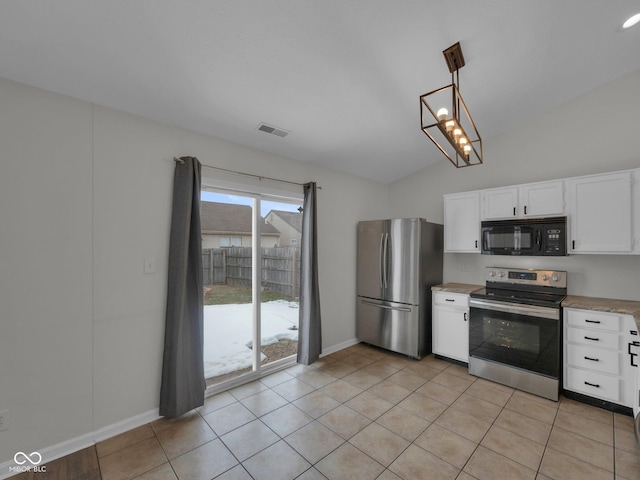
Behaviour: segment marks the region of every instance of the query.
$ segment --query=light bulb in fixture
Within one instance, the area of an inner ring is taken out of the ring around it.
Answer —
[[[623,23],[622,28],[625,29],[629,28],[635,25],[640,22],[640,13],[639,13],[630,17]]]
[[[446,119],[448,115],[449,111],[445,108],[441,108],[437,111],[436,116],[439,121],[442,121]]]
[[[468,141],[466,137],[462,137],[459,139],[459,143],[462,147],[463,146],[468,143]]]
[[[465,154],[468,156],[470,153],[472,148],[470,144],[466,144],[463,149]]]
[[[462,133],[461,129],[457,128],[456,127],[453,131],[453,134],[456,139],[462,134]]]
[[[450,133],[453,130],[455,123],[453,120],[449,120],[445,122],[445,125],[446,131]]]

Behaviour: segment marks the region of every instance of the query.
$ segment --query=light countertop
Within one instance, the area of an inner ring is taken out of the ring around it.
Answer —
[[[562,303],[562,306],[566,308],[574,308],[624,314],[633,315],[638,328],[640,329],[640,301],[633,301],[616,299],[568,295]]]
[[[474,291],[484,287],[483,285],[479,285],[458,283],[447,283],[431,287],[433,291],[443,291],[452,293],[469,294]]]

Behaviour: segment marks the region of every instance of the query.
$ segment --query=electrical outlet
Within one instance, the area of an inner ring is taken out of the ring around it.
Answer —
[[[9,427],[8,422],[8,410],[1,410],[0,413],[0,431],[7,430],[8,430]]]

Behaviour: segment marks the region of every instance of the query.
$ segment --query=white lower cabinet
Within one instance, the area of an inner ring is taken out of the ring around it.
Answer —
[[[638,334],[636,324],[632,316],[606,312],[568,308],[564,308],[564,389],[627,407],[633,406],[638,360]]]
[[[439,291],[433,293],[433,300],[432,353],[463,362],[468,363],[468,341],[469,295],[465,294],[443,292]]]

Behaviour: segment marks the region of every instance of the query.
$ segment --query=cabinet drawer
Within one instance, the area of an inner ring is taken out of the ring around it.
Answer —
[[[586,310],[576,310],[568,309],[566,310],[568,325],[573,326],[581,326],[600,330],[619,331],[620,323],[620,315],[616,314]]]
[[[458,306],[461,307],[468,308],[469,296],[464,294],[451,293],[445,292],[434,292],[433,300],[436,305]]]
[[[620,403],[620,380],[616,377],[608,376],[605,374],[601,374],[568,367],[567,369],[566,388],[571,391],[585,394],[600,399],[612,401],[616,403]]]
[[[566,342],[575,343],[596,347],[616,349],[619,349],[619,345],[618,334],[613,332],[596,330],[590,330],[581,328],[569,327],[567,330]]]
[[[620,375],[619,355],[618,351],[595,348],[587,346],[569,344],[567,347],[567,355],[566,362],[570,365],[593,370],[614,375]]]

